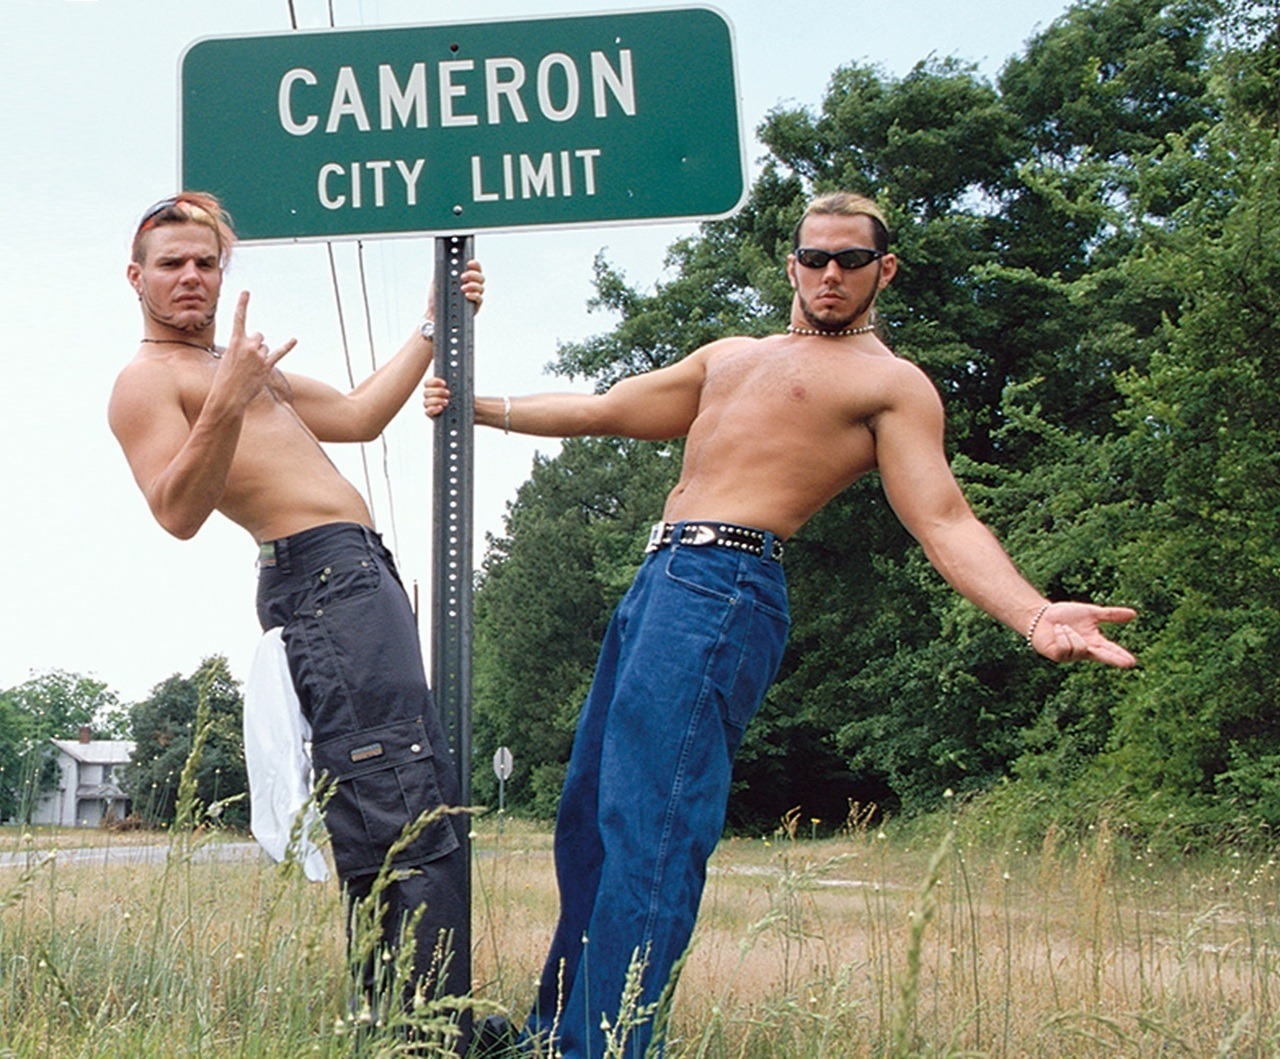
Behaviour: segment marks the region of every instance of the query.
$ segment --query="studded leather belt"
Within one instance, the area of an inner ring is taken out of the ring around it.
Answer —
[[[658,522],[652,526],[645,552],[649,553],[674,543],[686,546],[719,546],[780,562],[783,555],[783,543],[765,532],[736,524],[706,521],[678,523]],[[766,554],[766,541],[770,545]],[[677,528],[680,532],[676,538]]]

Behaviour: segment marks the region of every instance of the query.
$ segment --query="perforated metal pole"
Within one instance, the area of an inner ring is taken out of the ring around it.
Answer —
[[[461,292],[461,275],[474,252],[473,236],[438,237],[435,242],[436,326],[433,372],[444,379],[451,393],[449,407],[436,420],[434,494],[431,685],[448,742],[448,752],[458,777],[462,805],[470,805],[473,581],[472,570],[474,457],[472,448],[474,388],[472,308]],[[469,953],[469,944],[457,946],[456,953]]]

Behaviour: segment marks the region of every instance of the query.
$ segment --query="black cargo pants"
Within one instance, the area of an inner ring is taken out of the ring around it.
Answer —
[[[311,730],[314,774],[337,782],[324,814],[336,867],[345,890],[349,932],[351,908],[368,891],[402,829],[426,810],[458,803],[458,780],[426,681],[416,623],[392,558],[376,532],[360,524],[334,522],[260,546],[257,610],[263,630],[281,626],[292,681]],[[462,838],[470,822],[466,815],[450,815],[431,824],[392,861],[396,868],[413,870],[390,885],[384,896],[382,953],[394,953],[402,923],[419,907],[426,906],[416,933],[415,979],[427,979],[428,993],[463,996],[469,992],[469,909],[466,903],[468,863]],[[440,952],[454,953],[440,974]],[[373,967],[364,968],[365,988],[371,988]]]

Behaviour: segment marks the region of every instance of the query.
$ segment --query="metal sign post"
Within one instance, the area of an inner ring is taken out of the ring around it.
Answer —
[[[448,743],[448,752],[458,777],[461,805],[471,805],[471,661],[473,597],[472,568],[474,459],[472,442],[474,385],[473,310],[461,291],[461,275],[474,253],[474,239],[470,235],[442,237],[434,241],[436,327],[433,372],[445,380],[451,394],[449,407],[437,418],[434,460],[434,488],[431,684]],[[454,959],[470,959],[470,936],[464,939],[455,935]],[[463,839],[469,857],[469,840]],[[465,898],[470,906],[470,886]]]

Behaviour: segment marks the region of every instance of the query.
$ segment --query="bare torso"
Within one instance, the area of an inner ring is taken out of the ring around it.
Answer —
[[[732,339],[709,348],[697,414],[688,433],[681,478],[667,498],[663,516],[667,521],[717,519],[770,530],[786,539],[839,492],[877,465],[873,418],[885,408],[895,387],[919,372],[870,336],[849,340],[778,335],[763,339]]]
[[[277,539],[320,524],[342,521],[371,525],[371,517],[363,497],[339,472],[289,403],[289,377],[277,371],[270,391],[264,387],[246,408],[236,449],[217,510],[248,531],[258,541]],[[122,374],[119,385],[128,385],[131,371],[168,371],[188,426],[194,426],[208,397],[217,362],[207,355],[190,351],[151,350],[147,346]]]

